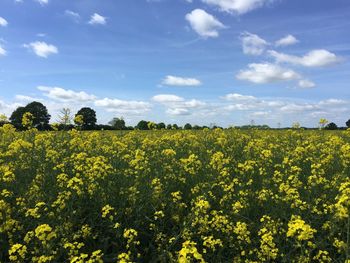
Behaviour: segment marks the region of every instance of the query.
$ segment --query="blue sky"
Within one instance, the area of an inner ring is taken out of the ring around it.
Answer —
[[[184,124],[188,122],[201,125],[213,123],[224,126],[249,124],[253,120],[258,124],[290,126],[294,121],[306,126],[317,126],[319,118],[326,118],[342,126],[350,117],[350,33],[350,1],[344,0],[108,0],[0,0],[0,112],[9,115],[17,107],[35,99],[43,102],[48,108],[54,122],[60,109],[67,106],[75,111],[84,106],[95,108],[100,123],[107,123],[111,118],[123,116],[130,126],[142,119],[160,122]]]

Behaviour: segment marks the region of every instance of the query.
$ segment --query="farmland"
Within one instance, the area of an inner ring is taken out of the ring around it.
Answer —
[[[350,207],[350,131],[256,130],[243,131],[235,129],[221,130],[181,131],[84,132],[75,130],[64,132],[39,132],[34,129],[17,133],[12,126],[6,124],[0,130],[0,262],[344,262],[350,259],[349,221]]]

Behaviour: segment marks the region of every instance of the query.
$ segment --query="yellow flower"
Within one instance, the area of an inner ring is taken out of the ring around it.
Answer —
[[[13,245],[12,245],[8,253],[9,253],[9,257],[10,261],[16,262],[20,262],[24,260],[26,256],[27,252],[27,248],[25,245],[19,244],[18,243]]]
[[[46,244],[48,240],[49,241],[55,238],[56,238],[56,234],[48,224],[42,224],[37,227],[34,232],[35,232],[35,236],[44,244]]]
[[[294,214],[288,224],[287,238],[288,237],[295,237],[300,241],[306,241],[312,239],[314,235],[317,231],[314,229],[303,220],[302,220],[300,216],[296,216]]]

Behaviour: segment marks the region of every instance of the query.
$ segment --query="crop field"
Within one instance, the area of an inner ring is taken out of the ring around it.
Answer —
[[[0,262],[224,262],[350,262],[349,216],[350,212],[350,132],[287,130],[283,131],[239,130],[234,129],[224,130],[180,131],[84,132],[75,130],[67,132],[39,132],[34,129],[17,133],[11,125],[5,125],[0,131]]]

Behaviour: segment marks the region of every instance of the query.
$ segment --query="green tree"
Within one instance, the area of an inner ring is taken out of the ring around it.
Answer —
[[[96,112],[92,109],[88,107],[83,107],[76,113],[75,117],[79,116],[78,115],[82,116],[82,123],[81,128],[84,130],[91,130],[95,128],[97,120],[96,116]]]
[[[184,129],[187,130],[191,130],[192,129],[192,125],[190,123],[186,123],[184,126]]]
[[[166,127],[167,130],[171,130],[172,129],[172,125],[170,124],[169,123]]]
[[[137,124],[136,128],[140,130],[146,130],[150,129],[148,127],[148,122],[144,120],[142,120]]]
[[[157,129],[161,130],[162,129],[166,129],[166,125],[162,122],[157,124]]]
[[[47,108],[42,103],[34,101],[30,103],[25,106],[25,112],[28,112],[32,114],[33,118],[33,127],[38,129],[40,130],[44,130],[49,128],[49,123],[51,116],[48,112]]]
[[[350,127],[350,119],[346,122],[346,125],[349,129]]]
[[[330,123],[325,126],[326,131],[327,130],[337,130],[338,128],[338,126],[333,122]]]
[[[114,129],[121,130],[125,130],[126,128],[125,122],[123,118],[121,118],[123,117],[119,118],[116,117],[112,119],[109,123]]]

